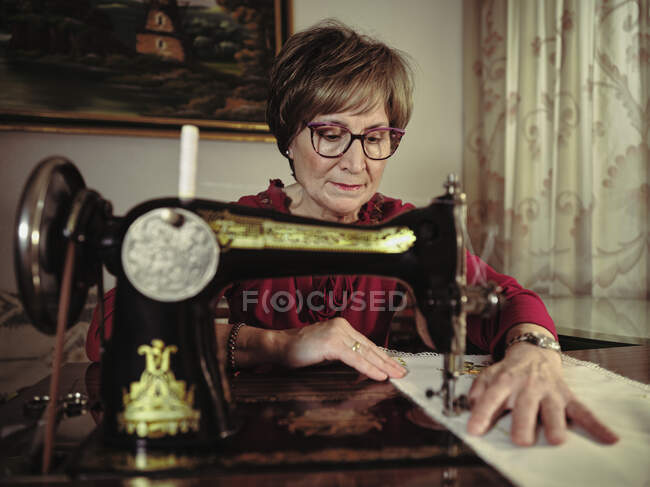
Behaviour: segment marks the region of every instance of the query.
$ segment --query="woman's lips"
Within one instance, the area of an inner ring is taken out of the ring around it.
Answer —
[[[351,185],[342,183],[332,182],[333,185],[342,190],[347,191],[355,191],[360,189],[364,186],[361,184]]]

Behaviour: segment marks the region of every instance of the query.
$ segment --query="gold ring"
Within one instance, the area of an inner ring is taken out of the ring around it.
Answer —
[[[352,351],[357,352],[360,350],[361,346],[360,342],[356,341],[352,346]]]

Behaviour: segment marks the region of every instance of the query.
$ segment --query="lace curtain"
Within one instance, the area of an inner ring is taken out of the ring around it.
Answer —
[[[514,275],[525,286],[553,296],[582,295],[636,298],[650,298],[650,181],[650,0],[496,0],[490,1],[464,0],[464,186],[468,196],[468,227],[475,253],[488,255],[488,262],[501,271]]]

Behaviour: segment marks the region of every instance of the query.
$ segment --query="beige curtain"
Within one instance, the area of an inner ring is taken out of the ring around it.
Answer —
[[[553,296],[584,295],[637,298],[650,298],[650,169],[650,0],[464,0],[464,185],[468,196],[469,230],[475,253],[488,255],[488,262],[501,271],[515,276],[523,285]]]

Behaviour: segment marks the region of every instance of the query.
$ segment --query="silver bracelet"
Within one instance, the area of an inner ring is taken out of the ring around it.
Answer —
[[[536,332],[527,332],[522,334],[521,334],[514,337],[507,342],[505,350],[515,343],[522,342],[526,342],[539,347],[553,350],[561,354],[560,344],[554,339],[544,334]]]
[[[235,373],[236,369],[235,354],[237,338],[240,330],[245,324],[240,322],[232,326],[227,343],[227,362],[231,372]]]

